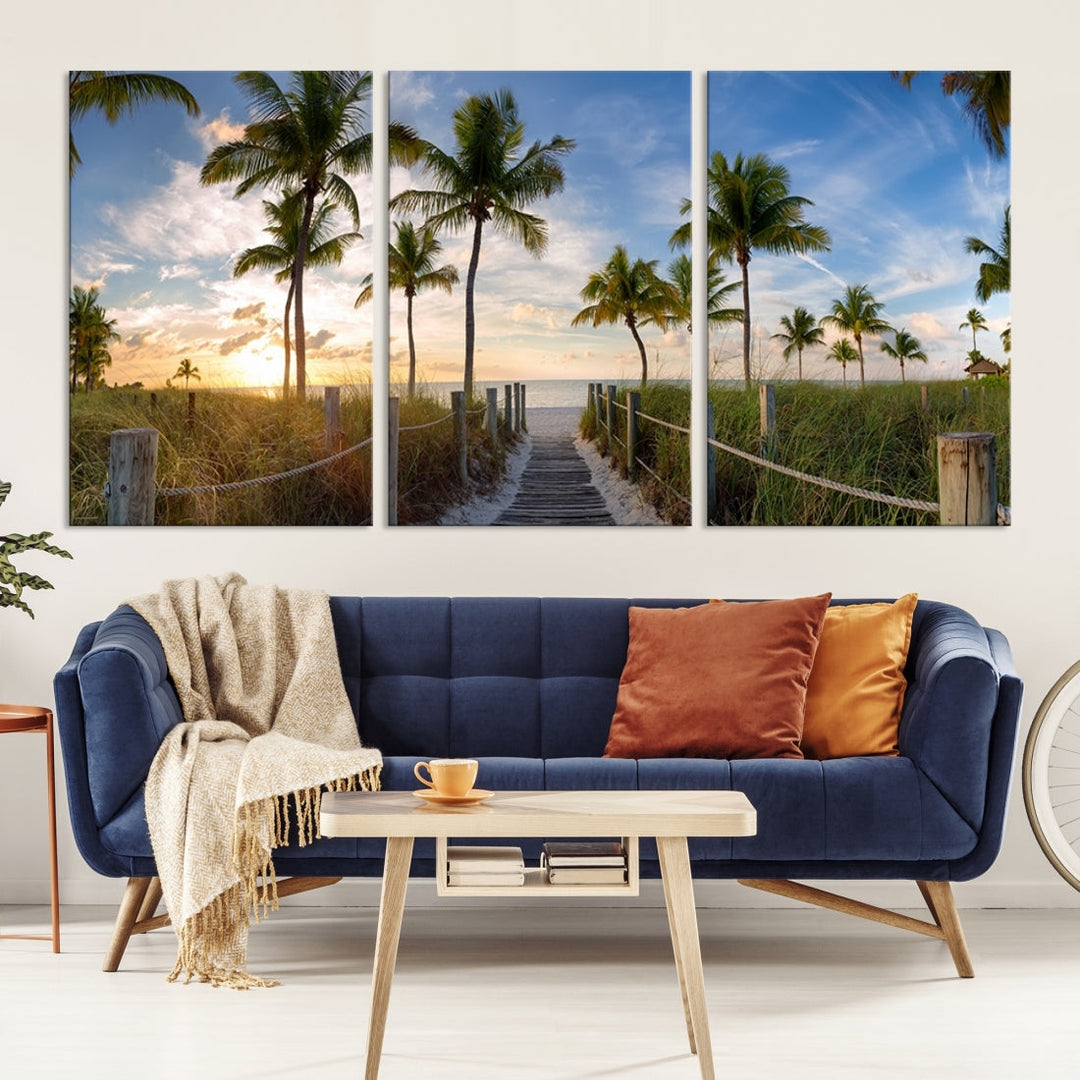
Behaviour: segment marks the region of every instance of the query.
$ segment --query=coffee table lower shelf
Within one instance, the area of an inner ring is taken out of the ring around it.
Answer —
[[[525,882],[521,885],[491,886],[461,886],[448,884],[446,869],[448,863],[447,850],[449,843],[446,837],[438,837],[436,841],[435,865],[439,870],[436,877],[436,887],[438,896],[487,897],[635,897],[640,895],[638,837],[622,837],[621,841],[627,856],[627,881],[620,884],[551,884],[547,879],[546,873],[541,867],[525,867]]]

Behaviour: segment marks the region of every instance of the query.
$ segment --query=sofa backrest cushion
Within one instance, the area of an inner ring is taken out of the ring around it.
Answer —
[[[664,599],[331,597],[331,604],[345,685],[356,711],[362,740],[389,755],[596,757],[603,755],[627,652],[629,606],[693,606],[704,601]]]

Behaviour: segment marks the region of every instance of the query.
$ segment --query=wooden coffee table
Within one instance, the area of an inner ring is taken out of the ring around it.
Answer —
[[[473,806],[428,805],[407,792],[359,792],[323,794],[320,824],[322,835],[332,837],[385,837],[387,841],[375,954],[365,1080],[375,1080],[378,1074],[392,978],[395,966],[414,839],[435,838],[441,894],[530,896],[637,895],[637,839],[643,836],[656,838],[674,955],[691,1052],[697,1054],[702,1078],[712,1080],[714,1073],[687,838],[694,836],[749,836],[756,832],[756,811],[742,792],[724,791],[506,791]],[[445,845],[449,837],[481,838],[622,836],[631,859],[626,885],[555,886],[545,883],[537,873],[527,874],[526,885],[460,889],[445,885]]]

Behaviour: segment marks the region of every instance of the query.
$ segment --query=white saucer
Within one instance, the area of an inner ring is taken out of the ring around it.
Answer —
[[[450,805],[466,805],[478,803],[492,797],[493,791],[482,789],[474,789],[462,796],[455,796],[442,794],[431,789],[424,788],[412,792],[415,796],[431,803]]]

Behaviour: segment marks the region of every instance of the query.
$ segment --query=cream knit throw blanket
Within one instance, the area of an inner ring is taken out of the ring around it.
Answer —
[[[291,818],[295,819],[300,846],[317,838],[321,789],[344,790],[377,788],[382,759],[378,750],[362,747],[342,679],[326,593],[249,585],[237,574],[165,582],[160,592],[129,600],[160,638],[185,719],[167,734],[152,764],[146,785],[146,814],[165,901],[179,940],[178,959],[169,981],[180,976],[241,988],[276,984],[245,972],[248,925],[278,906],[271,851],[287,842]]]

